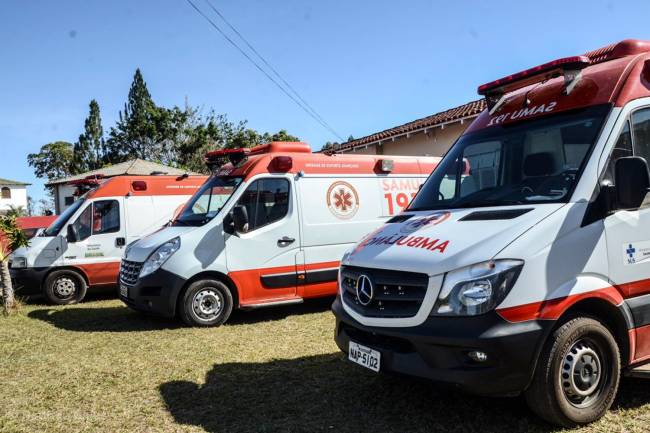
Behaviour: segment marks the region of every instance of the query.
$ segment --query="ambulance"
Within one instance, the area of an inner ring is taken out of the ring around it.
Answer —
[[[580,55],[558,59],[478,87],[478,93],[486,98],[487,108],[455,143],[405,211],[396,216],[344,254],[340,268],[339,293],[333,305],[336,321],[335,341],[351,361],[376,372],[393,372],[425,378],[482,395],[524,395],[532,411],[552,423],[565,427],[592,422],[605,414],[615,397],[621,374],[650,361],[650,175],[650,41],[627,40]]]
[[[234,308],[247,309],[301,303],[304,299],[336,295],[338,267],[342,254],[362,237],[405,208],[440,159],[431,157],[406,157],[363,155],[331,155],[312,153],[308,144],[296,142],[274,142],[249,149],[218,150],[207,154],[207,160],[214,173],[189,202],[169,227],[141,239],[126,249],[120,276],[120,298],[133,309],[169,317],[179,316],[185,323],[195,326],[216,326],[225,322]]]
[[[160,228],[171,220],[174,213],[194,194],[207,178],[206,176],[120,176],[106,179],[96,175],[92,177],[71,182],[76,188],[77,200],[69,207],[48,227],[30,240],[29,246],[18,249],[10,257],[10,271],[19,295],[43,294],[53,304],[69,304],[79,302],[84,298],[88,289],[115,288],[119,271],[119,263],[126,245]]]

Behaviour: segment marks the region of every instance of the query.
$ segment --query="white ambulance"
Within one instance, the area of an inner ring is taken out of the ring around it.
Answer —
[[[207,155],[208,162],[215,167],[214,174],[195,195],[169,227],[140,240],[126,249],[120,276],[120,298],[134,309],[170,317],[178,315],[189,325],[214,326],[226,321],[234,308],[245,309],[299,303],[304,299],[336,294],[339,259],[345,250],[406,206],[439,159],[389,156],[313,154],[307,143],[275,142],[253,148],[216,151]]]
[[[72,182],[77,188],[78,199],[68,208],[46,229],[30,240],[30,246],[16,250],[12,255],[10,271],[19,295],[44,294],[49,301],[56,304],[68,304],[82,301],[89,287],[102,288],[116,287],[119,265],[125,246],[142,236],[157,230],[172,219],[174,212],[190,198],[205,180],[206,176],[161,176],[121,176],[105,179],[96,176]]]
[[[459,138],[407,209],[344,255],[340,272],[340,292],[332,308],[337,318],[335,340],[351,361],[375,371],[404,373],[446,383],[476,394],[525,395],[531,409],[548,421],[563,426],[588,423],[602,416],[614,401],[621,373],[650,361],[650,179],[647,167],[650,159],[650,42],[628,40],[578,56],[559,59],[479,87],[479,94],[486,96],[488,107]]]

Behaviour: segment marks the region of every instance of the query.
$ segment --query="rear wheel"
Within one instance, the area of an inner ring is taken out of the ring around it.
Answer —
[[[216,280],[200,280],[191,284],[184,293],[181,302],[179,312],[182,319],[185,323],[191,326],[201,326],[205,327],[214,326],[219,326],[225,322],[229,317],[233,308],[233,299],[230,290],[223,282]]]
[[[59,270],[49,274],[45,282],[44,293],[49,302],[59,305],[64,305],[77,303],[84,299],[87,290],[87,286],[83,277],[77,272],[70,270]]]
[[[589,423],[602,417],[610,407],[616,395],[620,377],[620,353],[617,343],[608,328],[598,321],[587,317],[578,317],[568,321],[556,330],[547,341],[538,363],[532,384],[525,394],[529,407],[541,417],[554,424],[566,427]]]

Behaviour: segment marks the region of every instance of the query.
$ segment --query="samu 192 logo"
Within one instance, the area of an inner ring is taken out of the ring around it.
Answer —
[[[344,181],[336,181],[328,189],[326,199],[328,208],[333,215],[341,219],[350,219],[356,214],[359,208],[359,197],[357,192],[352,185]]]

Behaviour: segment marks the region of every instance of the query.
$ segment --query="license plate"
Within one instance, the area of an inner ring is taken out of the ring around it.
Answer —
[[[120,296],[128,298],[128,287],[124,285],[120,285]]]
[[[381,354],[380,352],[354,342],[350,341],[348,355],[349,360],[362,366],[377,372],[380,370],[380,364]]]

